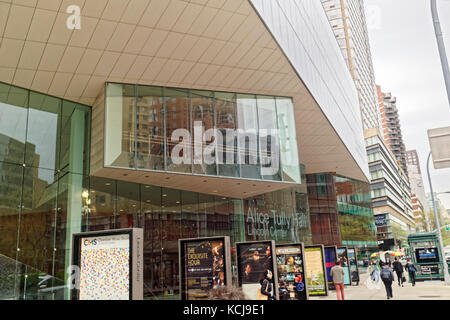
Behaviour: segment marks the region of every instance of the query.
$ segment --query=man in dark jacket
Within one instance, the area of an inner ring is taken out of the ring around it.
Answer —
[[[405,267],[409,274],[409,277],[411,281],[413,286],[415,286],[415,278],[417,270],[413,263],[412,264],[410,259],[406,260],[408,261]]]
[[[403,286],[403,274],[404,270],[403,266],[400,261],[399,263],[397,256],[393,264],[393,268],[397,275],[398,281],[399,286]]]

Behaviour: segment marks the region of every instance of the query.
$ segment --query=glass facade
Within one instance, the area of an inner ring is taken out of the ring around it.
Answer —
[[[339,217],[339,222],[341,231],[342,243],[345,246],[361,248],[378,248],[376,233],[376,227],[373,212],[370,188],[370,184],[340,176],[335,175],[334,180],[336,191],[336,195]]]
[[[137,227],[144,229],[144,290],[146,299],[178,299],[178,239],[229,235],[232,242],[273,239],[280,243],[303,241],[307,244],[312,244],[306,186],[306,177],[298,175],[302,183],[282,190],[243,200],[89,176],[91,111],[89,107],[7,85],[0,84],[0,235],[0,299],[68,299],[67,270],[71,262],[71,239],[73,233]],[[117,137],[126,150],[121,149],[116,164],[126,167],[183,172],[193,170],[200,174],[214,174],[222,170],[230,175],[238,169],[247,176],[255,177],[262,172],[251,165],[250,157],[256,159],[256,168],[263,157],[270,157],[270,149],[265,153],[244,139],[244,157],[249,163],[248,167],[194,166],[190,169],[168,162],[165,156],[175,147],[165,140],[176,126],[167,124],[166,114],[170,111],[170,120],[187,129],[196,120],[202,121],[205,128],[217,127],[226,130],[236,127],[252,127],[249,110],[240,110],[247,115],[244,122],[235,122],[235,106],[247,107],[254,111],[258,100],[253,96],[219,95],[198,91],[171,91],[161,88],[124,86],[108,98],[121,107],[106,117],[126,119],[117,123],[122,129]],[[236,155],[239,143],[237,138],[231,154]],[[292,170],[287,166],[285,174],[291,176]],[[264,126],[275,126],[275,120]],[[287,134],[283,137],[289,142],[291,137]],[[164,96],[163,92],[169,92],[171,97]],[[276,103],[274,98],[270,111]]]
[[[106,88],[105,133],[105,143],[104,166],[109,167],[174,172],[214,176],[300,183],[300,170],[292,98],[191,90],[184,89],[108,83]]]
[[[360,248],[377,248],[376,228],[372,208],[370,188],[370,184],[329,173],[307,175],[308,194],[311,220],[311,226],[313,242],[317,244],[334,245],[341,245]]]
[[[80,196],[89,170],[90,108],[78,104],[0,83],[0,268],[0,298],[19,298],[24,299],[49,297],[47,287],[57,287],[63,285],[65,266],[69,263],[70,239],[66,234],[80,231],[80,218],[83,208],[83,200]],[[56,298],[62,299],[64,294],[58,296],[55,292]]]

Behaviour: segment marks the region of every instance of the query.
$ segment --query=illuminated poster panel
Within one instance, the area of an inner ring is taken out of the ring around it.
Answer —
[[[342,262],[342,266],[344,270],[344,285],[351,285],[350,272],[350,270],[348,260],[348,248],[346,247],[338,247],[337,250],[338,255],[338,259]]]
[[[122,230],[113,230],[102,232],[88,232],[73,235],[73,265],[78,268],[78,276],[76,280],[76,285],[72,292],[72,299],[81,300],[139,300],[143,298],[143,244],[142,229],[124,229]]]
[[[295,244],[277,245],[276,248],[276,259],[278,271],[278,281],[280,297],[280,300],[307,300],[308,298],[305,275],[304,258],[303,251],[304,253],[304,247],[302,243]]]
[[[331,276],[331,269],[336,265],[337,255],[337,247],[335,246],[328,246],[324,248],[325,250],[325,259],[327,278],[328,284],[328,288],[331,290],[335,290],[333,279]]]
[[[348,248],[348,255],[350,272],[350,276],[352,284],[354,283],[357,285],[359,284],[360,280],[359,276],[359,272],[357,262],[357,256],[356,249],[354,248]]]
[[[208,295],[210,290],[219,286],[231,284],[231,270],[230,241],[230,237],[211,237],[213,238],[179,239],[180,277],[181,277],[180,286],[181,300],[208,300]]]
[[[265,277],[264,275],[266,271],[270,271],[271,277],[270,281],[272,285],[272,289],[273,297],[277,300],[279,299],[278,284],[278,277],[276,263],[274,255],[275,249],[275,242],[273,241],[246,242],[240,243],[236,243],[236,248],[239,286],[241,286],[248,299],[253,300],[267,300],[269,297],[261,292],[268,291],[263,286]]]
[[[305,262],[305,266],[307,273],[307,284],[308,292],[309,296],[328,296],[328,288],[327,284],[325,263],[324,254],[324,245],[318,245],[316,246],[305,246],[304,252]]]

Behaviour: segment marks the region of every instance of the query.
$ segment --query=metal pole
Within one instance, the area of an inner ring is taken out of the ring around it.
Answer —
[[[441,61],[446,87],[449,104],[450,106],[450,73],[449,68],[444,41],[438,13],[437,9],[436,0],[431,0],[431,8],[434,27]]]
[[[429,166],[430,159],[432,155],[430,151],[427,162],[427,171],[430,188],[431,195],[434,213],[436,221],[436,225],[438,234],[440,248],[440,252],[443,260],[444,278],[445,283],[446,285],[450,285],[450,277],[447,262],[445,257],[445,253],[443,243],[442,236],[440,228],[440,223],[438,214],[435,202],[434,194],[432,184],[430,173]]]

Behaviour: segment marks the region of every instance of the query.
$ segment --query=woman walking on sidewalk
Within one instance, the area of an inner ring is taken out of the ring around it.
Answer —
[[[331,268],[330,274],[333,280],[336,290],[338,300],[345,300],[344,297],[344,270],[342,267],[342,262],[338,259],[335,266]]]
[[[394,277],[393,273],[393,269],[387,263],[383,264],[384,263],[380,262],[382,264],[381,277],[382,280],[386,289],[387,297],[387,299],[393,298],[392,288],[392,284]]]

